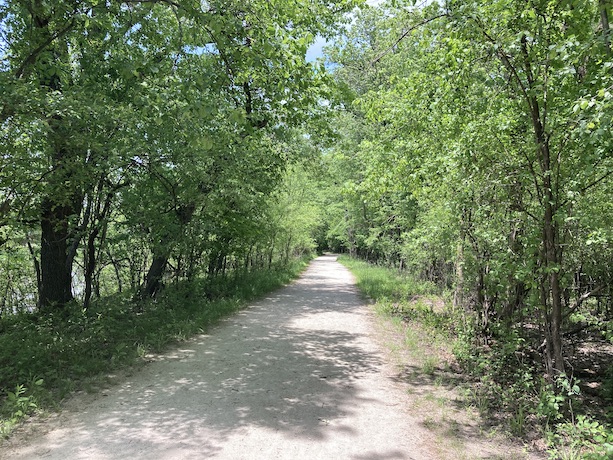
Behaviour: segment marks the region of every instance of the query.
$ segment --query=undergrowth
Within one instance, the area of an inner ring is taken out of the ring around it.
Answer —
[[[418,296],[430,295],[438,293],[436,285],[433,282],[417,280],[406,273],[380,266],[371,265],[365,262],[345,256],[340,256],[339,261],[349,268],[356,278],[358,287],[363,294],[376,301],[381,301],[386,299],[398,302],[409,301]]]
[[[351,270],[362,293],[373,301],[377,310],[407,323],[417,324],[431,334],[442,335],[452,349],[455,358],[463,373],[470,378],[470,383],[464,390],[467,401],[492,423],[503,427],[514,437],[534,440],[539,437],[546,446],[551,459],[573,460],[578,459],[598,460],[613,459],[613,431],[606,421],[598,420],[582,402],[579,381],[571,375],[561,375],[553,382],[547,381],[539,372],[538,358],[517,331],[510,329],[493,330],[490,338],[485,345],[477,336],[474,319],[464,311],[454,310],[432,283],[416,280],[407,273],[400,273],[396,270],[370,264],[344,256],[339,260]],[[601,387],[609,407],[609,421],[613,421],[613,366],[612,364]]]
[[[168,286],[158,297],[145,303],[135,304],[131,299],[131,293],[100,299],[85,311],[75,302],[56,312],[44,312],[24,313],[0,318],[0,436],[6,437],[19,422],[34,412],[54,408],[64,397],[77,390],[93,391],[104,383],[104,376],[114,370],[144,362],[147,354],[161,352],[170,345],[201,332],[221,318],[239,309],[249,301],[286,284],[300,273],[306,265],[306,259],[296,261],[289,266],[268,271],[243,273],[239,276],[205,279]]]

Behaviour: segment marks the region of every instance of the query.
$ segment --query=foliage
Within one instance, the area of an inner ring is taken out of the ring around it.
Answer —
[[[609,428],[594,420],[584,415],[579,415],[575,423],[566,422],[558,426],[556,432],[552,437],[551,441],[552,445],[551,454],[559,458],[579,458],[589,460],[603,460],[610,459],[613,455],[613,431]]]
[[[204,275],[215,275],[243,266],[254,268],[282,260],[310,248],[309,236],[293,234],[281,241],[273,237],[286,222],[281,215],[263,225],[270,213],[284,212],[271,197],[287,184],[286,168],[305,159],[314,148],[299,139],[323,133],[321,100],[329,93],[327,77],[320,66],[305,61],[305,53],[317,34],[329,35],[360,0],[317,1],[181,2],[35,2],[6,1],[0,5],[2,31],[0,73],[3,90],[0,100],[0,245],[3,274],[0,278],[0,309],[4,314],[19,310],[62,308],[75,298],[87,309],[93,299],[131,289],[136,300],[154,297],[170,279],[176,282]]]
[[[525,432],[528,418],[589,432],[572,402],[579,398],[568,373],[574,342],[590,332],[611,340],[613,309],[613,218],[612,57],[609,1],[444,0],[429,2],[391,0],[378,7],[353,10],[362,0],[282,0],[154,2],[44,1],[0,2],[0,161],[0,320],[41,329],[42,341],[32,346],[76,354],[70,331],[91,329],[101,359],[121,361],[123,355],[152,346],[144,337],[136,346],[124,337],[111,349],[103,342],[107,321],[131,323],[164,307],[169,290],[195,285],[203,298],[216,299],[236,277],[273,269],[315,249],[341,251],[377,264],[382,270],[358,279],[363,292],[406,320],[415,319],[456,333],[456,355],[467,371],[481,381],[481,399],[498,398],[510,412],[516,434]],[[318,34],[331,40],[324,63],[306,63],[305,52]],[[434,292],[454,299],[450,311],[435,311],[428,296]],[[5,371],[24,383],[37,370],[14,366]],[[56,374],[40,373],[46,384],[77,376]],[[173,336],[153,315],[149,327]],[[607,396],[610,376],[604,377]]]
[[[355,26],[328,51],[343,100],[337,120],[340,142],[326,158],[343,205],[327,227],[337,230],[334,239],[353,254],[369,260],[407,269],[424,279],[454,291],[455,304],[475,315],[475,333],[486,340],[503,327],[521,333],[529,317],[541,334],[522,337],[535,347],[544,340],[545,371],[551,379],[564,372],[564,335],[572,325],[569,318],[597,294],[610,299],[608,261],[610,212],[603,210],[608,206],[611,174],[610,139],[594,120],[610,116],[608,101],[610,46],[601,40],[609,31],[596,28],[600,19],[598,1],[585,1],[580,12],[570,3],[478,2],[448,1],[420,7],[407,2],[388,2],[380,13],[367,10],[359,14]]]
[[[7,391],[6,400],[2,407],[2,417],[0,420],[0,436],[7,436],[16,425],[23,419],[37,410],[39,406],[39,397],[43,383],[43,379],[31,379],[31,383],[27,387],[22,384],[16,385],[14,391]]]
[[[322,100],[330,95],[330,79],[321,65],[305,61],[306,50],[318,35],[329,36],[350,19],[346,16],[361,0],[171,1],[132,2],[13,0],[0,2],[0,358],[0,388],[7,390],[40,375],[47,393],[60,398],[91,377],[159,350],[173,339],[189,336],[246,300],[279,285],[298,260],[313,254],[319,207],[310,200],[316,183],[307,166],[320,152],[329,137]],[[39,386],[28,384],[9,394],[4,416],[18,419],[40,402],[28,393]]]
[[[401,271],[390,279],[411,278],[429,282],[453,296],[457,356],[464,369],[481,382],[476,391],[484,406],[504,408],[516,433],[525,433],[536,421],[544,425],[577,424],[578,415],[598,416],[583,406],[574,379],[565,377],[574,366],[573,349],[585,336],[608,336],[613,315],[610,266],[612,165],[610,132],[603,123],[611,118],[611,51],[608,1],[542,2],[453,0],[418,4],[408,1],[388,1],[377,11],[365,10],[357,14],[355,25],[327,51],[339,92],[334,121],[340,141],[323,156],[333,179],[329,187],[336,213],[327,217],[328,241],[352,255]],[[367,292],[392,291],[383,280],[362,288]]]

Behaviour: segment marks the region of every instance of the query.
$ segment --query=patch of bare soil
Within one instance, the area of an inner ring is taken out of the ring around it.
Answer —
[[[603,388],[603,383],[607,378],[607,372],[613,361],[613,344],[596,334],[585,334],[579,338],[572,348],[568,361],[568,371],[574,378],[578,379],[581,390],[581,400],[584,406],[588,408],[590,413],[601,420],[606,420],[608,415],[605,410],[610,409],[610,401],[605,400],[605,393],[612,390]],[[609,394],[608,399],[613,395]]]
[[[268,296],[206,333],[182,344],[178,348],[129,375],[121,376],[118,384],[95,396],[82,395],[70,402],[60,414],[35,423],[0,448],[0,458],[64,460],[95,459],[293,459],[405,459],[410,460],[531,458],[517,447],[505,444],[482,429],[475,415],[459,403],[452,384],[438,385],[417,362],[383,350],[381,342],[395,343],[397,331],[377,322],[370,308],[360,299],[351,274],[331,256],[317,258],[297,282]]]

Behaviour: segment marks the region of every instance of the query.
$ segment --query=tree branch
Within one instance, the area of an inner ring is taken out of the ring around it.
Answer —
[[[52,42],[63,36],[67,33],[75,26],[75,22],[73,17],[66,26],[62,29],[51,36],[30,53],[30,54],[18,68],[15,74],[16,78],[19,79],[23,77],[28,66],[34,64],[38,55],[44,51]]]
[[[590,291],[583,293],[573,304],[569,309],[564,316],[564,318],[567,318],[574,312],[588,299],[602,290],[604,286],[598,286]]]
[[[431,22],[437,19],[447,16],[447,13],[443,13],[436,16],[426,19],[419,23],[411,27],[404,32],[391,46],[386,49],[377,57],[372,61],[370,63],[371,66],[378,62],[385,56],[414,30]]]
[[[591,188],[595,186],[613,174],[613,170],[610,170],[604,174],[599,178],[582,188],[580,192],[584,193]]]
[[[122,0],[122,3],[127,4],[134,4],[155,3],[165,3],[179,9],[183,9],[180,3],[176,2],[172,0]]]

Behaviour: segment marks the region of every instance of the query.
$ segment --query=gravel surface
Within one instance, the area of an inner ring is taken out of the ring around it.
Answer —
[[[87,403],[45,422],[43,431],[30,439],[12,443],[0,450],[0,457],[15,459],[253,459],[410,459],[417,460],[442,458],[430,432],[410,412],[409,394],[394,377],[394,367],[386,362],[369,309],[359,297],[351,274],[330,255],[316,259],[299,280],[263,299],[211,329],[208,334],[195,337]]]

